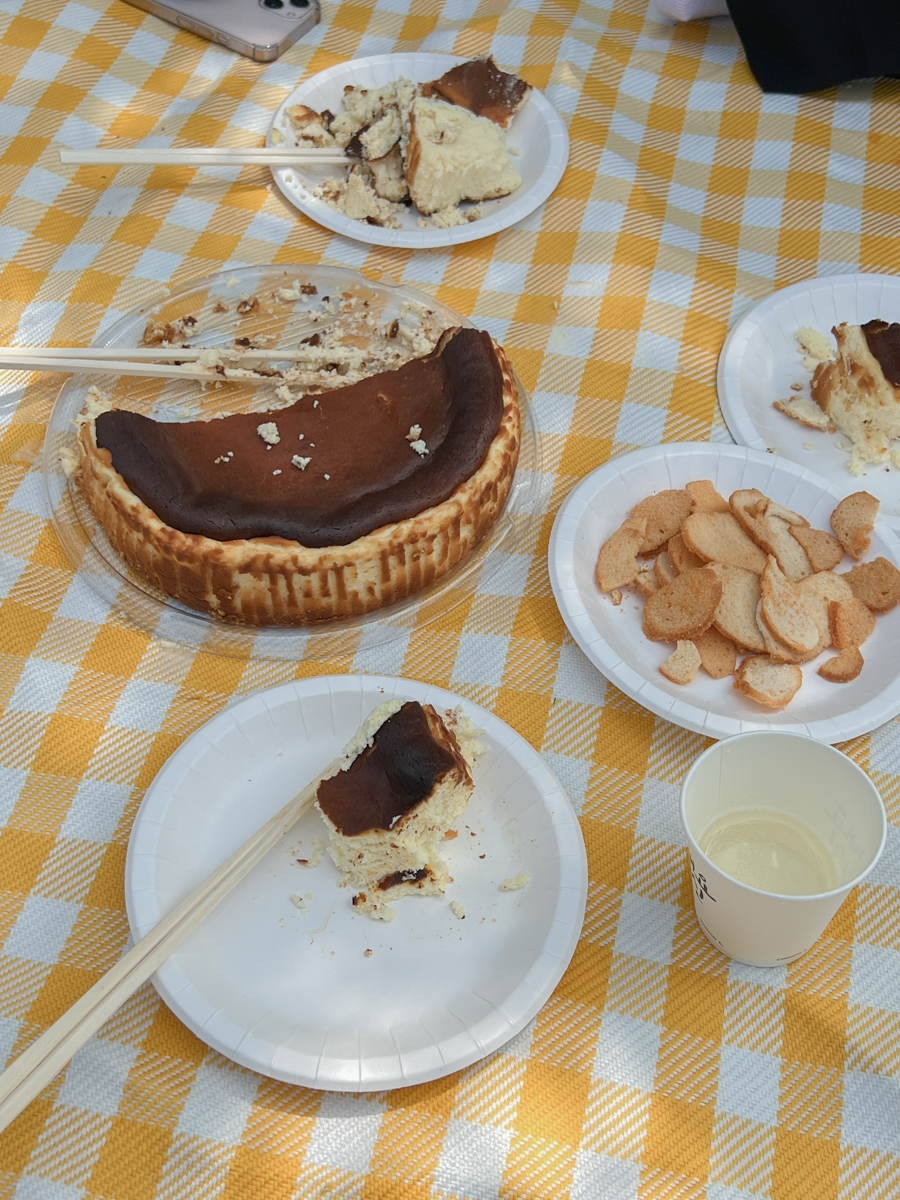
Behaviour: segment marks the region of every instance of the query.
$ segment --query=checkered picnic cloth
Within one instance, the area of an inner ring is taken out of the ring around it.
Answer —
[[[541,750],[580,812],[591,876],[586,922],[574,960],[552,998],[521,1036],[482,1063],[433,1084],[363,1098],[293,1088],[233,1066],[187,1032],[146,985],[0,1138],[0,1197],[76,1200],[357,1198],[361,1200],[676,1200],[825,1200],[900,1196],[900,729],[895,722],[844,747],[880,787],[892,821],[882,865],[844,905],[812,953],[786,969],[758,970],[727,961],[704,940],[695,921],[676,806],[679,782],[705,740],[654,717],[604,682],[567,635],[550,593],[544,556],[559,502],[584,473],[625,450],[677,439],[729,440],[715,400],[714,364],[730,322],[771,289],[824,272],[900,270],[900,83],[864,82],[812,97],[761,95],[728,19],[672,27],[642,1],[352,0],[324,4],[324,23],[274,65],[257,65],[115,0],[0,0],[0,325],[3,341],[81,343],[165,285],[240,263],[329,262],[387,274],[433,293],[490,330],[505,346],[532,396],[541,435],[547,502],[537,541],[510,555],[506,570],[440,621],[376,649],[351,640],[293,663],[206,654],[153,639],[100,600],[66,560],[50,526],[36,457],[58,382],[47,376],[6,378],[0,402],[2,722],[0,740],[0,1060],[13,1058],[116,960],[127,943],[122,871],[133,814],[155,773],[186,736],[235,697],[298,675],[366,670],[407,675],[446,686],[491,708]],[[570,126],[571,164],[551,200],[514,230],[438,253],[369,248],[324,231],[291,209],[256,168],[213,171],[60,167],[55,148],[108,141],[257,144],[275,108],[303,76],[353,56],[418,48],[470,55],[489,51],[543,90]]]

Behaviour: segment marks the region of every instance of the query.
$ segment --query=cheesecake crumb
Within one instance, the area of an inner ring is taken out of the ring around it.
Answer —
[[[268,448],[280,442],[280,436],[275,422],[264,422],[257,426],[257,433],[267,445]]]
[[[503,880],[499,886],[501,891],[507,892],[521,890],[529,886],[531,879],[531,875],[526,871],[515,876]]]
[[[281,469],[277,469],[272,472],[273,476],[276,476],[281,474],[282,473]]]
[[[450,909],[456,917],[461,920],[465,918],[465,908],[458,901],[454,900],[450,902]]]
[[[422,430],[421,425],[415,424],[410,427],[410,429],[406,436],[406,441],[415,442],[421,438]]]
[[[326,480],[330,480],[330,474],[326,474],[328,473],[324,474],[324,479]]]
[[[311,457],[302,457],[298,455],[294,455],[292,458],[292,464],[300,470],[305,470],[311,461]]]
[[[369,948],[367,948],[364,952],[364,956],[370,959],[373,955],[373,950]]]
[[[426,456],[429,452],[425,442],[420,439],[410,442],[411,447],[418,455],[422,457]]]

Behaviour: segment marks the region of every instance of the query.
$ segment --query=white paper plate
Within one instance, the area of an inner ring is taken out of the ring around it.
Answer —
[[[523,220],[550,196],[560,180],[568,162],[569,144],[566,124],[543,94],[533,87],[525,104],[506,130],[507,146],[521,152],[512,162],[523,181],[519,188],[507,197],[484,202],[484,216],[473,222],[447,229],[418,227],[419,212],[413,208],[401,217],[401,229],[384,228],[348,218],[311,195],[312,190],[343,167],[272,168],[274,180],[288,201],[325,228],[364,243],[427,250],[460,244],[492,235]],[[366,57],[333,66],[304,81],[286,98],[274,117],[267,136],[267,145],[272,146],[272,129],[278,129],[291,144],[294,140],[284,110],[299,102],[319,111],[327,108],[336,114],[341,113],[343,89],[347,86],[379,87],[402,76],[416,83],[436,79],[465,58],[435,53],[405,53]]]
[[[129,841],[125,886],[131,932],[137,940],[338,754],[372,708],[396,695],[448,708],[460,704],[485,734],[489,749],[476,766],[476,791],[446,855],[454,880],[444,898],[409,897],[396,903],[397,919],[387,925],[355,912],[327,854],[314,870],[296,865],[326,833],[319,814],[311,811],[192,934],[153,979],[168,1007],[203,1041],[248,1068],[287,1082],[330,1090],[380,1090],[433,1080],[475,1062],[518,1033],[548,999],[570,961],[581,931],[587,890],[586,857],[578,821],[560,785],[532,747],[496,716],[447,692],[409,680],[374,676],[325,676],[281,685],[241,699],[198,730],[164,765],[142,803]],[[501,880],[525,871],[532,875],[530,887],[509,894],[498,890]],[[313,894],[304,914],[291,901],[291,896]],[[451,899],[465,906],[465,920],[452,915]]]
[[[809,396],[810,373],[804,368],[794,334],[803,326],[812,326],[826,335],[840,322],[861,323],[877,318],[900,322],[900,278],[886,275],[849,274],[812,279],[781,289],[754,306],[730,331],[719,358],[717,381],[719,402],[731,434],[739,444],[763,451],[770,449],[805,468],[811,468],[837,486],[842,497],[863,488],[881,500],[881,516],[894,526],[900,523],[900,469],[870,466],[864,477],[854,477],[848,471],[849,453],[838,446],[850,442],[840,434],[831,434],[805,426],[773,408],[773,401],[793,396],[789,386],[796,381],[804,385],[801,395]]]
[[[554,595],[568,629],[588,658],[611,682],[650,711],[682,727],[717,739],[752,730],[778,728],[834,743],[864,734],[900,714],[900,607],[878,618],[876,631],[862,649],[866,665],[857,680],[847,684],[831,684],[816,674],[820,659],[803,667],[804,685],[786,709],[769,710],[734,691],[732,678],[715,681],[702,671],[693,684],[679,687],[659,674],[659,666],[672,651],[670,644],[649,641],[641,631],[643,601],[627,590],[620,608],[598,589],[594,574],[599,549],[636,503],[656,491],[685,485],[692,480],[710,479],[726,498],[736,489],[754,487],[806,517],[814,527],[829,529],[829,516],[843,492],[840,487],[779,457],[739,447],[701,443],[676,443],[636,451],[614,459],[589,475],[569,494],[554,522],[549,549],[549,570]],[[882,555],[900,567],[900,539],[881,521],[876,526],[867,560]],[[846,557],[840,571],[852,564]]]

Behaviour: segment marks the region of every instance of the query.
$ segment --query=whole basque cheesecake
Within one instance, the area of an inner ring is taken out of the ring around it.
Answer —
[[[123,409],[86,413],[78,431],[79,483],[114,548],[152,584],[184,604],[222,619],[256,625],[292,625],[364,614],[408,597],[440,579],[470,553],[496,521],[510,492],[519,450],[519,400],[513,373],[502,349],[485,333],[467,328],[448,329],[430,354],[336,390],[305,395],[288,407],[265,413],[237,414],[206,421],[163,423]]]

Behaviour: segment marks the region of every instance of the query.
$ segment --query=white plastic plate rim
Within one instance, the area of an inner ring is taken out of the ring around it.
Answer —
[[[809,396],[809,374],[803,366],[794,333],[802,326],[812,326],[827,336],[839,322],[862,323],[875,318],[900,322],[900,277],[875,274],[845,274],[813,278],[778,290],[754,305],[729,332],[719,358],[717,373],[718,398],[728,429],[739,444],[761,451],[771,450],[803,467],[810,468],[839,488],[841,497],[864,488],[881,501],[881,518],[893,527],[900,527],[900,468],[869,466],[864,476],[854,478],[848,470],[849,453],[838,446],[850,442],[840,434],[830,434],[801,424],[775,409],[772,402],[798,394]],[[793,393],[790,384],[803,383],[803,392]]]
[[[189,737],[161,769],[142,802],[129,841],[125,881],[127,915],[134,939],[140,938],[216,864],[199,865],[205,853],[220,862],[338,752],[375,705],[395,696],[462,709],[484,732],[492,748],[476,770],[476,793],[466,813],[481,813],[481,836],[463,834],[448,847],[462,847],[457,880],[443,900],[411,898],[397,903],[397,919],[386,925],[355,914],[327,856],[315,871],[298,870],[288,851],[307,821],[314,836],[326,837],[319,815],[311,812],[154,975],[154,984],[167,1005],[202,1040],[238,1064],[286,1082],[329,1090],[380,1090],[430,1081],[470,1065],[513,1038],[546,1002],[567,967],[580,935],[587,893],[587,862],[579,824],[567,795],[537,752],[505,723],[486,710],[443,689],[407,679],[350,675],[316,677],[278,685],[236,701]],[[383,946],[364,958],[361,946],[393,943],[414,957],[447,993],[441,1004],[390,1025],[360,1023],[356,1029],[316,1024],[303,1016],[315,1002],[299,994],[293,1017],[254,993],[253,956],[268,942],[282,953],[271,970],[301,971],[311,991],[317,969],[348,971],[334,997],[338,1006],[349,993],[372,996],[396,968]],[[289,903],[290,895],[310,887],[329,912],[324,932],[311,928]],[[245,772],[289,771],[267,795],[247,786],[250,812],[237,805],[243,784],[229,784]],[[534,881],[522,892],[500,893],[495,878],[530,870]],[[462,969],[483,973],[477,990],[455,991]],[[449,916],[450,899],[462,901],[472,922]],[[489,901],[498,919],[477,920]],[[278,744],[284,747],[283,767],[272,768]],[[252,922],[252,947],[240,923]],[[227,951],[227,976],[217,956]],[[473,850],[484,848],[483,863]]]
[[[301,174],[299,168],[272,168],[273,179],[287,200],[319,224],[336,233],[368,244],[417,249],[435,249],[461,244],[496,234],[527,217],[553,193],[567,166],[569,154],[568,131],[564,121],[541,91],[533,87],[526,103],[506,131],[507,145],[521,148],[521,156],[513,159],[513,166],[523,178],[523,184],[508,197],[485,202],[487,214],[478,220],[448,229],[410,227],[419,219],[415,209],[404,219],[406,228],[390,229],[350,219],[313,196],[310,189],[318,185],[329,173],[323,168]],[[403,75],[415,82],[427,82],[467,59],[460,56],[421,52],[370,56],[335,65],[302,82],[279,107],[270,126],[266,145],[272,146],[272,130],[287,131],[286,107],[302,102],[319,111],[325,107],[339,113],[341,95],[344,85],[379,87]]]
[[[597,587],[593,572],[601,544],[617,529],[633,505],[653,492],[709,477],[726,497],[740,487],[755,487],[807,517],[814,526],[827,529],[831,510],[845,493],[841,487],[788,460],[744,447],[698,443],[674,443],[635,451],[614,459],[585,477],[571,492],[559,510],[552,529],[548,558],[551,586],[565,624],[582,651],[610,682],[650,711],[682,727],[716,739],[751,730],[778,728],[832,743],[863,735],[900,714],[900,608],[879,617],[875,633],[862,649],[866,663],[860,676],[850,684],[832,684],[815,674],[819,661],[803,666],[803,686],[788,708],[768,711],[734,690],[732,678],[713,680],[702,672],[693,683],[684,687],[668,682],[657,670],[672,649],[668,644],[648,641],[641,629],[643,602],[627,589],[619,609]],[[882,555],[900,567],[900,538],[880,520],[876,525],[867,559]],[[837,569],[847,570],[848,559]]]

